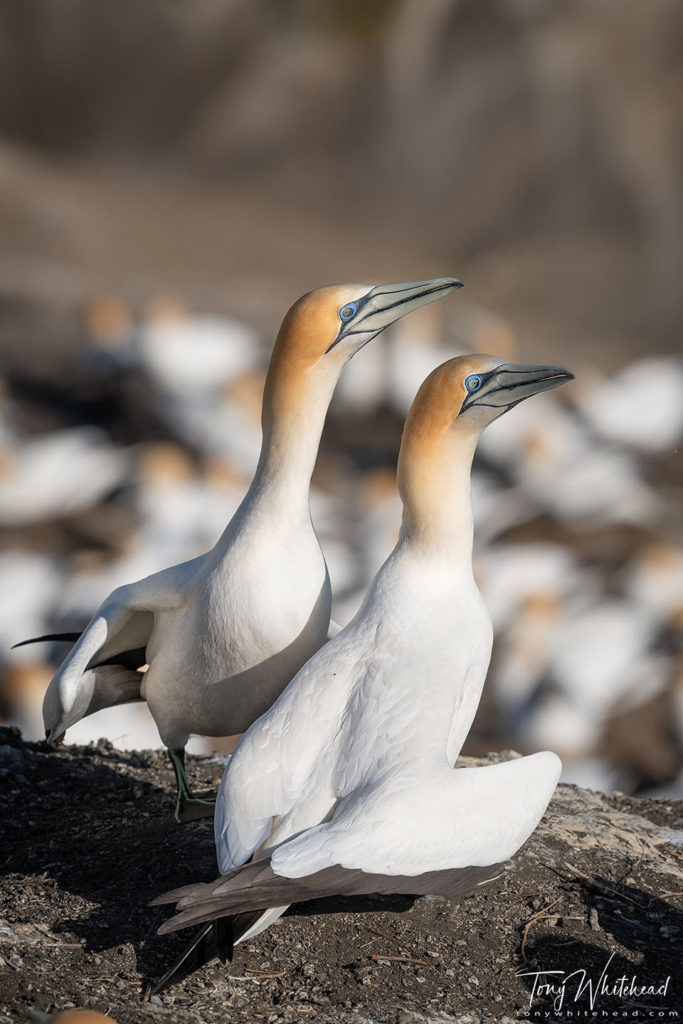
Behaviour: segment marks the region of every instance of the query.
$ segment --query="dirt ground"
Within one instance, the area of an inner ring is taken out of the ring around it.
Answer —
[[[683,804],[598,794],[561,785],[541,826],[509,866],[506,878],[493,889],[453,902],[438,898],[337,898],[300,905],[264,934],[236,951],[232,964],[213,964],[161,996],[145,997],[148,984],[158,979],[189,938],[184,934],[160,938],[155,934],[170,908],[148,908],[149,899],[168,888],[215,875],[211,820],[177,826],[172,819],[172,775],[162,752],[123,753],[102,741],[95,747],[50,749],[46,744],[25,744],[14,729],[0,729],[0,798],[2,886],[0,897],[0,1024],[27,1020],[31,1009],[46,1012],[74,1005],[108,1011],[120,1024],[300,1021],[406,1024],[536,1019],[563,1021],[590,1014],[590,991],[579,992],[581,978],[597,986],[606,968],[604,989],[594,993],[593,1009],[631,1020],[683,1013],[682,939],[683,928]],[[198,788],[218,786],[222,763],[192,759],[189,774]],[[566,981],[564,996],[540,992],[534,971],[586,972]]]

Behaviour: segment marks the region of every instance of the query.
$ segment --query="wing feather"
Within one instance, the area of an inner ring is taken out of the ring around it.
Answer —
[[[83,632],[50,683],[44,699],[43,712],[46,735],[54,741],[60,740],[67,728],[96,710],[126,701],[140,699],[140,674],[133,669],[144,664],[144,652],[153,624],[153,610],[129,606],[127,599],[131,592],[128,587],[114,592],[101,607]]]
[[[339,895],[397,894],[416,895],[459,896],[480,885],[491,883],[502,876],[500,864],[427,872],[412,876],[390,876],[364,872],[358,869],[348,869],[335,865],[303,878],[289,879],[275,873],[268,858],[239,868],[211,883],[202,883],[166,893],[152,901],[153,906],[177,901],[176,914],[159,928],[159,935],[234,914],[252,913],[288,904]]]

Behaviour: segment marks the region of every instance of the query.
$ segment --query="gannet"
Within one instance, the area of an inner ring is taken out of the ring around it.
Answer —
[[[109,443],[104,432],[95,427],[78,427],[56,431],[48,435],[10,440],[0,446],[0,525],[9,526],[19,523],[37,522],[74,513],[94,505],[122,483],[129,471],[130,453]]]
[[[512,365],[492,356],[481,355],[453,358],[435,370],[421,386],[405,424],[398,465],[398,485],[405,511],[397,544],[375,578],[359,611],[349,624],[309,660],[271,708],[242,738],[222,778],[214,818],[220,879],[167,892],[153,903],[177,902],[177,915],[159,928],[161,934],[201,922],[210,922],[156,990],[208,959],[268,927],[293,902],[333,894],[370,892],[455,895],[491,880],[536,827],[558,782],[561,765],[556,754],[545,752],[487,767],[455,768],[455,762],[473,720],[491,655],[492,624],[473,578],[470,468],[478,438],[487,424],[530,395],[559,385],[573,377],[564,368]]]
[[[221,736],[239,734],[266,710],[306,660],[328,638],[331,598],[329,576],[309,513],[309,486],[326,412],[339,374],[347,361],[381,331],[407,313],[462,286],[457,279],[442,278],[426,281],[374,286],[353,285],[326,287],[309,293],[296,302],[285,316],[272,353],[263,399],[263,443],[257,470],[246,496],[213,549],[203,555],[114,590],[99,608],[49,685],[44,704],[45,736],[54,743],[71,725],[100,708],[134,700],[146,700],[171,758],[177,781],[176,818],[198,808],[184,777],[184,749],[190,734]]]
[[[225,385],[239,375],[256,368],[259,364],[262,340],[254,329],[236,320],[223,316],[191,313],[182,302],[171,297],[158,299],[151,304],[144,323],[140,328],[138,340],[141,362],[158,391],[186,396],[196,393],[210,392]]]
[[[667,681],[667,658],[655,649],[660,625],[649,611],[629,601],[603,594],[599,599],[568,611],[555,637],[551,656],[547,669],[549,680],[581,709],[587,721],[600,724],[616,705],[623,709],[627,702],[634,705],[646,700],[665,689]]]
[[[645,453],[655,453],[676,447],[683,436],[683,361],[679,356],[666,357],[653,357],[636,360],[615,374],[595,381],[579,391],[576,396],[581,411],[599,435],[621,445],[634,448]],[[657,394],[657,401],[652,400],[652,394]]]
[[[549,396],[541,400],[542,410],[536,418],[530,410],[522,410],[507,433],[499,423],[483,439],[482,452],[491,463],[501,466],[505,473],[512,474],[525,496],[560,519],[581,526],[615,522],[642,523],[661,513],[661,499],[644,480],[634,457],[627,450],[617,450],[600,442],[578,418]]]
[[[261,402],[265,377],[265,369],[242,374],[225,386],[212,390],[164,394],[162,401],[167,423],[184,444],[209,456],[221,458],[233,465],[237,471],[247,473],[252,476],[258,462],[261,445]]]

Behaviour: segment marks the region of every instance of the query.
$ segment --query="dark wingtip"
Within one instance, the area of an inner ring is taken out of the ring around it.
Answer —
[[[211,923],[203,926],[173,965],[156,984],[148,988],[146,995],[157,995],[174,983],[179,982],[219,955],[215,944],[215,931]]]
[[[173,892],[169,893],[167,892],[155,897],[148,902],[148,906],[156,906],[165,905],[176,902],[176,898]]]
[[[12,645],[11,649],[15,649],[27,645],[42,642],[66,642],[73,643],[77,642],[81,635],[81,632],[68,632],[64,633],[56,633],[48,634],[24,640]]]
[[[157,930],[157,935],[166,935],[181,930],[188,926],[185,921],[178,922],[178,915],[175,915],[161,924]]]

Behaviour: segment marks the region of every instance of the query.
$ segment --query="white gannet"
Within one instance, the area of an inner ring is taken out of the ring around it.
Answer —
[[[473,525],[470,492],[471,464],[478,438],[488,423],[525,398],[571,379],[565,368],[502,364],[499,357],[477,355],[451,359],[431,373],[420,389],[406,421],[398,463],[398,484],[404,507],[400,539],[372,583],[361,609],[349,624],[310,659],[271,708],[242,738],[224,774],[216,804],[215,833],[220,879],[161,895],[154,904],[177,902],[178,915],[161,926],[160,934],[200,922],[210,922],[156,989],[267,927],[293,902],[338,893],[396,892],[453,896],[488,881],[529,836],[542,816],[558,781],[561,765],[556,754],[544,752],[493,766],[455,769],[455,762],[476,713],[491,653],[492,625],[472,574]]]
[[[0,552],[0,577],[2,584],[0,591],[0,664],[5,660],[8,649],[18,636],[31,635],[45,629],[53,607],[64,585],[62,573],[50,557],[27,550],[17,549]],[[8,656],[12,662],[33,661],[36,656],[31,652],[18,651]]]
[[[173,298],[161,298],[152,303],[145,322],[139,330],[139,346],[142,365],[159,392],[183,395],[212,391],[225,385],[240,374],[253,370],[260,364],[262,340],[254,329],[236,320],[222,316],[191,313],[182,302]]]
[[[577,391],[576,401],[586,418],[599,435],[622,446],[632,447],[644,453],[654,453],[675,447],[683,437],[683,361],[679,356],[638,359],[627,366],[618,373],[594,382]],[[657,401],[652,400],[652,394],[657,394]]]
[[[162,404],[166,422],[185,445],[210,457],[220,458],[234,465],[237,470],[252,476],[259,459],[261,443],[261,405],[265,376],[265,367],[260,370],[242,374],[223,387],[214,390],[164,393]]]
[[[71,514],[94,505],[121,484],[129,474],[131,458],[129,452],[111,445],[102,431],[95,427],[77,427],[56,431],[50,434],[10,441],[0,446],[0,525],[9,525],[39,521]]]
[[[182,763],[189,734],[219,736],[239,734],[264,713],[302,665],[329,637],[331,596],[327,568],[309,514],[309,487],[325,416],[337,380],[345,363],[378,333],[405,314],[454,290],[462,283],[449,277],[426,281],[375,286],[349,285],[317,289],[298,300],[286,315],[273,349],[263,397],[263,443],[257,471],[245,498],[215,546],[208,553],[114,590],[99,608],[49,685],[44,704],[45,735],[53,742],[62,738],[68,728],[97,709],[134,700],[146,700],[171,758],[177,781],[176,817],[199,809],[188,787]]]
[[[683,550],[674,542],[661,539],[648,544],[640,549],[624,571],[626,593],[630,599],[642,608],[647,609],[662,627],[669,623],[683,624]]]
[[[581,527],[613,522],[640,523],[650,521],[661,513],[661,499],[644,480],[635,459],[630,452],[600,442],[580,420],[548,395],[541,402],[537,417],[529,410],[522,410],[507,433],[499,423],[483,438],[482,451],[488,460],[511,474],[525,497],[560,519]]]

